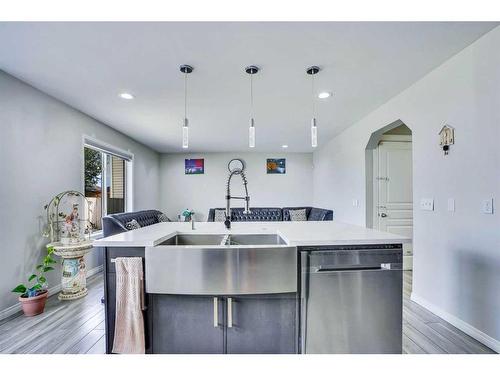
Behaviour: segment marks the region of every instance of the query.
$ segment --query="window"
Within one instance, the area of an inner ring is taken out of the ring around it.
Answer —
[[[95,141],[86,140],[84,146],[84,185],[85,195],[89,203],[91,215],[90,220],[92,226],[95,231],[102,230],[102,217],[111,214],[124,212],[128,209],[131,209],[127,203],[130,197],[129,191],[130,181],[128,181],[130,167],[132,160],[132,156],[124,153],[118,153],[113,148],[100,145]]]

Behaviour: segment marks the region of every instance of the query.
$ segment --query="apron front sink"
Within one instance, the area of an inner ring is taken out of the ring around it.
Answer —
[[[276,244],[259,246],[239,245],[197,246],[189,245],[163,245],[145,248],[145,265],[146,293],[168,294],[219,295],[257,294],[288,293],[297,292],[297,247]]]

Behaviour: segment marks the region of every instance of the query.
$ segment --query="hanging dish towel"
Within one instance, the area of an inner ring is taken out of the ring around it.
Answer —
[[[116,275],[116,304],[115,327],[113,347],[112,353],[133,354],[145,354],[145,343],[144,322],[142,310],[144,309],[144,284],[142,258],[138,257],[119,257],[115,259]]]

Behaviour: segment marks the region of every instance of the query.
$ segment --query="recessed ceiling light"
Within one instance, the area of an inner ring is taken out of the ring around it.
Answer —
[[[322,92],[318,94],[318,98],[323,99],[329,98],[331,95],[331,93],[329,92]]]
[[[282,144],[282,148],[288,148],[288,145],[284,144],[283,146]]]
[[[134,95],[131,94],[127,92],[122,92],[124,93],[120,93],[119,96],[123,99],[129,100],[134,99]]]

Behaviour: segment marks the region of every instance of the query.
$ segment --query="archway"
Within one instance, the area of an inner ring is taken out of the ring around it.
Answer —
[[[397,120],[372,133],[365,149],[366,191],[366,226],[372,228],[406,236],[413,237],[413,218],[412,133],[411,129],[401,120]],[[412,243],[404,246],[404,269],[412,269]]]

